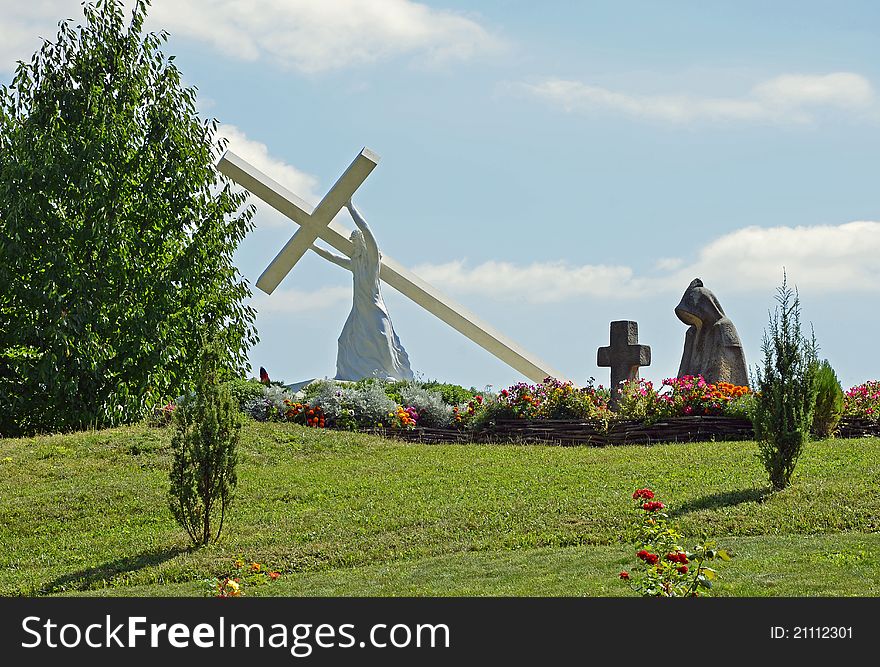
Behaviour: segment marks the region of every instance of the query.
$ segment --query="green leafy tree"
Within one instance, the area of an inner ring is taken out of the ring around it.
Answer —
[[[193,395],[186,397],[176,408],[174,417],[175,433],[172,439],[173,460],[170,475],[169,507],[174,517],[197,546],[219,539],[236,484],[237,446],[240,437],[241,421],[239,410],[226,385],[219,381],[219,346],[214,342],[202,348],[196,387]]]
[[[764,358],[763,368],[756,368],[757,385],[754,425],[760,449],[760,456],[774,490],[781,490],[789,485],[796,463],[809,436],[816,400],[817,347],[814,335],[809,340],[802,334],[800,320],[800,304],[797,292],[790,289],[784,276],[783,284],[777,291],[777,307],[769,322],[769,332],[765,332],[762,347]]]
[[[143,32],[148,1],[137,0],[128,22],[120,1],[101,0],[84,5],[85,21],[74,28],[62,21],[55,41],[46,41],[29,62],[20,62],[10,85],[0,87],[0,434],[10,435],[116,424],[141,418],[154,406],[192,387],[198,343],[203,336],[220,337],[220,366],[230,374],[247,370],[246,349],[257,341],[253,310],[242,302],[251,292],[232,263],[232,254],[252,225],[253,210],[213,166],[223,146],[216,138],[217,121],[202,122],[196,112],[196,91],[182,85],[180,72],[160,48],[168,35]]]

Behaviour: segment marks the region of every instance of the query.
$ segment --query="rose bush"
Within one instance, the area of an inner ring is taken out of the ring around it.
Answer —
[[[698,545],[689,550],[682,548],[682,536],[678,529],[669,522],[665,504],[655,498],[655,494],[650,488],[640,488],[632,494],[636,515],[635,524],[638,548],[635,553],[641,573],[636,575],[626,570],[620,572],[618,576],[640,595],[654,597],[695,597],[710,590],[718,575],[715,570],[707,566],[706,562],[718,559],[729,562],[731,556],[724,550],[715,548],[714,544],[709,542]]]

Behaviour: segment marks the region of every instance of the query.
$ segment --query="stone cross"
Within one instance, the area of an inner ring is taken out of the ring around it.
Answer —
[[[227,151],[216,166],[222,173],[301,226],[260,277],[256,286],[268,293],[272,292],[318,237],[348,257],[352,255],[353,246],[349,239],[350,231],[332,219],[378,163],[379,157],[365,147],[314,210],[300,198],[232,152]],[[539,382],[550,376],[562,380],[568,379],[533,355],[527,352],[388,256],[382,255],[379,277],[389,285],[496,357],[534,382]]]
[[[638,344],[638,323],[633,321],[615,321],[610,323],[610,345],[598,348],[597,365],[601,367],[611,367],[611,409],[616,409],[619,399],[620,383],[625,380],[633,380],[639,378],[639,367],[651,365],[651,347]]]

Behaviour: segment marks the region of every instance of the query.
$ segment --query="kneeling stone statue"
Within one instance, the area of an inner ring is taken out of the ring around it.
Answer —
[[[686,333],[684,349],[678,375],[701,375],[710,383],[726,382],[742,386],[748,386],[748,372],[742,345],[734,324],[725,314],[718,300],[710,290],[704,287],[703,282],[698,278],[690,283],[674,313],[685,324],[690,325]]]

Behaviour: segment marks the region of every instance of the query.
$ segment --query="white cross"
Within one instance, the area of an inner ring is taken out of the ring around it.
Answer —
[[[314,209],[297,196],[229,150],[219,161],[218,168],[222,173],[298,224],[299,228],[259,278],[256,286],[268,293],[272,292],[318,237],[347,256],[351,257],[353,246],[349,239],[350,231],[332,220],[377,164],[379,157],[365,147]],[[564,376],[511,341],[388,256],[382,255],[379,275],[382,280],[496,357],[534,382],[539,382],[548,377],[564,380]]]

